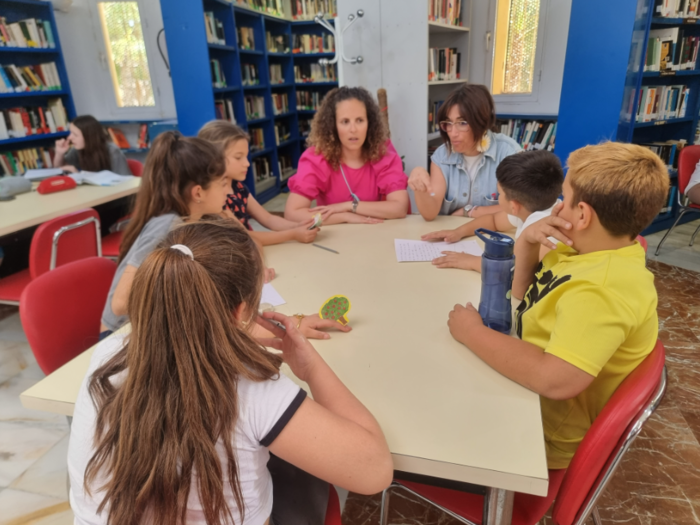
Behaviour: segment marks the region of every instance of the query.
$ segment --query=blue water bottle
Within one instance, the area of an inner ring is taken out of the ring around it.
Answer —
[[[485,244],[482,259],[482,283],[480,304],[478,310],[485,325],[495,330],[506,334],[510,334],[512,321],[511,306],[511,292],[515,260],[514,251],[514,240],[505,235],[481,228],[474,232]]]

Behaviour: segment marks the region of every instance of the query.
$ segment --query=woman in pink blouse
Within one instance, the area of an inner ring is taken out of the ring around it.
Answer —
[[[286,204],[285,218],[297,222],[304,221],[320,211],[324,224],[353,223],[378,223],[386,219],[405,218],[409,207],[409,199],[407,191],[407,178],[402,168],[402,161],[388,138],[388,132],[378,106],[368,91],[363,88],[342,87],[330,91],[324,99],[313,120],[308,141],[310,147],[301,155],[296,176],[291,177],[288,184],[291,193]],[[317,200],[317,207],[311,208],[312,200]]]

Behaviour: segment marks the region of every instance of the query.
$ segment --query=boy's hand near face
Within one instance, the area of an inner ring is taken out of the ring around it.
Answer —
[[[569,246],[573,244],[571,240],[567,235],[566,232],[571,230],[572,226],[569,222],[563,219],[558,216],[563,206],[563,202],[560,202],[555,205],[550,216],[544,218],[534,223],[528,227],[522,232],[521,237],[528,243],[532,245],[542,245],[551,249],[556,249],[556,245],[548,237],[552,237]]]

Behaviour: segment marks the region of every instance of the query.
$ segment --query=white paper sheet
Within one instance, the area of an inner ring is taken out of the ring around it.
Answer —
[[[24,173],[24,178],[30,180],[41,180],[53,176],[62,175],[64,169],[58,168],[47,168],[43,169],[29,169]]]
[[[99,186],[113,186],[129,180],[134,179],[134,176],[128,175],[120,175],[108,170],[103,170],[99,172],[80,171],[82,172],[69,175],[72,178],[79,184],[87,184]]]
[[[263,285],[261,303],[267,303],[272,305],[276,307],[281,305],[286,304],[286,302],[271,284],[267,283]]]
[[[399,239],[395,239],[395,249],[398,262],[427,262],[441,256],[443,251],[450,251],[464,253],[477,256],[483,255],[483,250],[476,241],[466,240],[461,240],[456,243],[436,242],[413,240]]]

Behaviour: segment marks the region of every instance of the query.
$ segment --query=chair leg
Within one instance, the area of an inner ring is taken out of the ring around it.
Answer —
[[[391,492],[394,487],[393,483],[382,492],[382,496],[380,512],[380,525],[388,525],[389,508],[390,502]]]
[[[602,525],[602,521],[599,515],[597,507],[594,507],[592,513],[593,520],[595,525]]]
[[[667,238],[673,230],[676,227],[680,220],[686,212],[686,210],[682,210],[681,212],[672,226],[667,232],[662,239],[656,249],[655,254],[657,256],[658,256],[661,248]]]
[[[690,246],[692,247],[694,243],[696,237],[700,231],[700,225],[699,225],[694,232],[691,238],[689,245]]]

